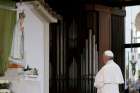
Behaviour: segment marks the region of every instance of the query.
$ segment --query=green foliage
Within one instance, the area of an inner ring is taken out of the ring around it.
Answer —
[[[12,0],[0,0],[0,5],[10,6],[11,7],[15,7],[16,6],[16,2]]]
[[[13,30],[15,25],[16,19],[16,12],[10,11],[11,10],[0,9],[0,51],[1,49],[0,54],[0,75],[3,75],[6,70],[7,70],[8,66],[9,63],[8,58],[10,54],[10,51],[12,42]]]
[[[3,62],[1,55],[0,58],[0,76],[3,76],[5,71],[3,70],[5,70],[4,61]]]

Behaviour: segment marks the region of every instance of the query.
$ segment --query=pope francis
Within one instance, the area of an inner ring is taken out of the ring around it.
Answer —
[[[113,61],[113,57],[114,55],[112,51],[108,50],[104,52],[103,57],[103,63],[105,64],[97,74],[95,78],[94,86],[97,88],[97,93],[119,93],[119,84],[123,84],[124,82],[124,81],[120,67]]]

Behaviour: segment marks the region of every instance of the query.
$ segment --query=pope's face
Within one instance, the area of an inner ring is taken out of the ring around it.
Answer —
[[[106,64],[107,60],[108,62],[108,57],[104,55],[103,56],[103,64]]]

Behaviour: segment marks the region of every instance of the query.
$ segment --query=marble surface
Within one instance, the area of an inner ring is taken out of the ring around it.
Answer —
[[[9,80],[11,83],[10,91],[11,89],[12,93],[40,93],[40,90],[41,86],[39,81],[34,79],[23,78],[23,76],[18,74],[22,72],[23,71],[19,68],[20,69],[14,69],[12,68],[11,70],[11,68],[6,71],[8,72],[6,72],[4,77],[0,77],[0,80]]]

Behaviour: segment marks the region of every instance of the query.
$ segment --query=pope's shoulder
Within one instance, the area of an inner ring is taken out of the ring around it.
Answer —
[[[109,69],[114,70],[119,69],[120,71],[120,68],[118,64],[112,60],[111,62],[103,66],[103,69]]]

